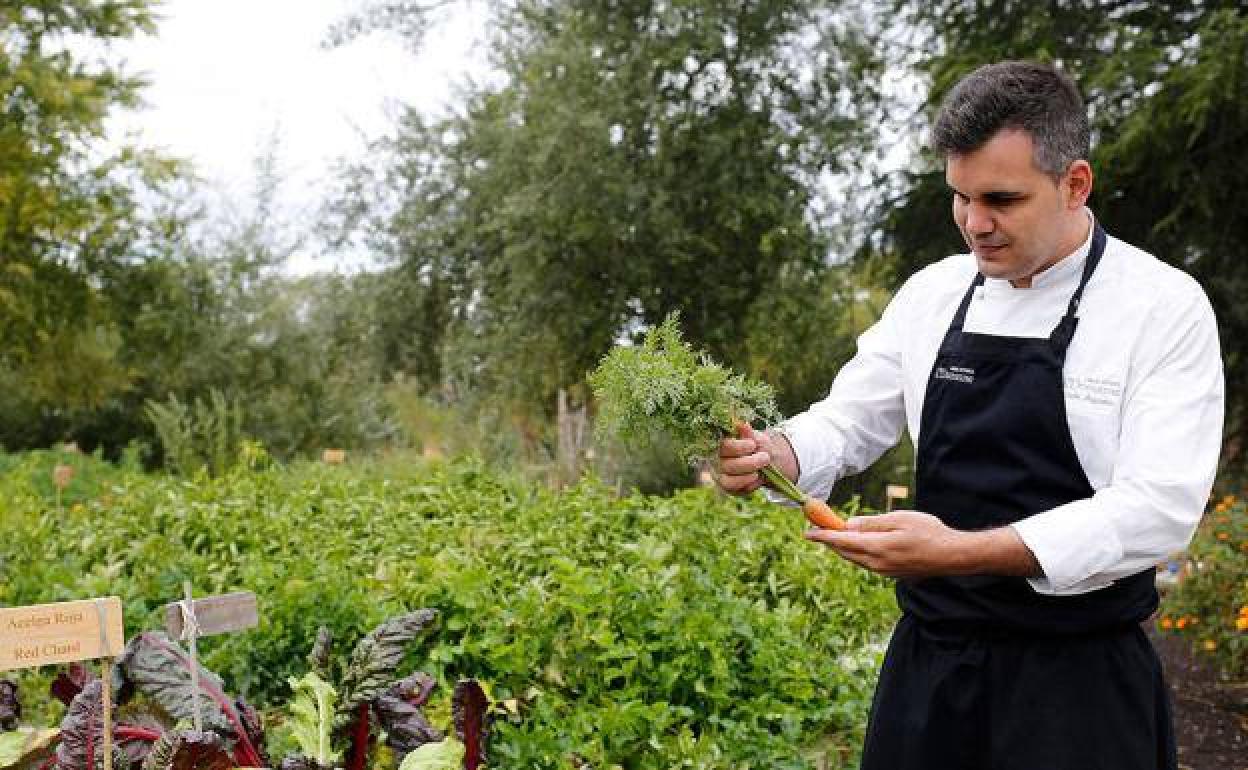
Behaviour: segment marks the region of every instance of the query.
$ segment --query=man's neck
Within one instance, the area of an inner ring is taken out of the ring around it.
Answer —
[[[1078,212],[1066,219],[1063,228],[1065,233],[1055,251],[1058,256],[1030,275],[1009,282],[1016,288],[1031,288],[1033,277],[1051,268],[1063,260],[1074,254],[1088,239],[1093,220],[1082,207]]]

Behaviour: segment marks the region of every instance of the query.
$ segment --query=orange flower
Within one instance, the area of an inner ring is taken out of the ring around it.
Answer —
[[[1211,652],[1217,649],[1217,644],[1215,640],[1211,639],[1206,639],[1203,644],[1204,649]]]
[[[1240,631],[1244,631],[1248,630],[1248,616],[1242,615],[1236,619],[1236,629]]]
[[[1243,605],[1239,610],[1238,614],[1242,617],[1248,616],[1248,605]]]
[[[1230,539],[1230,534],[1224,531],[1220,531],[1216,533],[1217,540],[1226,541]]]
[[[1174,624],[1171,618],[1167,617],[1163,617],[1160,621],[1159,625],[1163,629],[1168,630],[1172,628]],[[1248,618],[1241,617],[1240,619],[1248,623]]]
[[[1175,625],[1177,629],[1181,630],[1185,628],[1188,624],[1189,620],[1186,616],[1181,616],[1177,621]]]

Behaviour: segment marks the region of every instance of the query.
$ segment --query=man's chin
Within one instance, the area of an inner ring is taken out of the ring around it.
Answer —
[[[977,269],[987,278],[999,280],[1012,280],[1016,277],[1011,265],[1005,264],[1001,259],[986,258],[976,254]]]

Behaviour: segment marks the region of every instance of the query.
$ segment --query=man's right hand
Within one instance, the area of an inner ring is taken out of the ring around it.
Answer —
[[[745,495],[757,489],[765,483],[758,471],[773,462],[777,468],[791,480],[797,481],[798,469],[796,457],[787,439],[781,434],[770,432],[756,432],[748,424],[739,423],[737,437],[726,437],[719,442],[718,466],[715,478],[721,489],[730,494]]]

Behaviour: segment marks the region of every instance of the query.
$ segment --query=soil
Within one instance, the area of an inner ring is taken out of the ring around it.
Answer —
[[[1150,631],[1150,636],[1164,667],[1173,706],[1180,770],[1248,770],[1248,682],[1233,683],[1222,680],[1208,661],[1193,654],[1189,639]]]

